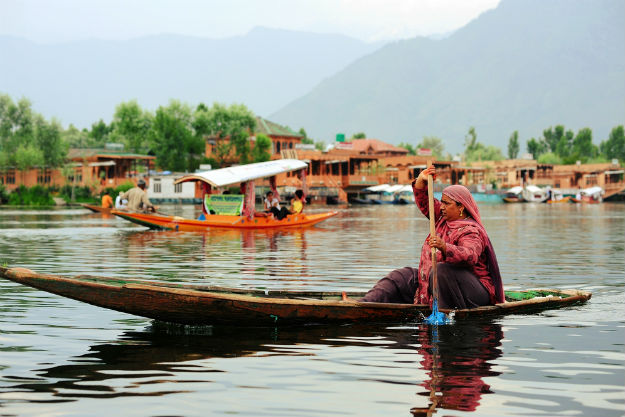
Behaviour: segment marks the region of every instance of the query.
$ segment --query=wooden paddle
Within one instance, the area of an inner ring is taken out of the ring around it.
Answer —
[[[450,322],[446,315],[438,310],[438,305],[439,293],[437,273],[436,248],[432,247],[431,249],[432,263],[432,294],[433,298],[432,311],[431,315],[424,321],[427,323],[436,325],[441,324],[445,324]],[[433,175],[428,175],[428,194],[430,229],[430,237],[436,236],[435,223],[435,211],[434,200],[433,179]],[[428,169],[432,165],[432,161],[427,161],[427,165]]]
[[[428,194],[430,229],[430,237],[436,236],[435,223],[435,211],[434,200],[433,179],[432,175],[428,175]],[[438,306],[438,288],[437,271],[436,248],[432,247],[431,249],[432,263],[432,268],[433,278],[432,283],[433,287],[432,292],[434,300],[435,305]],[[427,167],[431,166],[432,162],[427,160]]]

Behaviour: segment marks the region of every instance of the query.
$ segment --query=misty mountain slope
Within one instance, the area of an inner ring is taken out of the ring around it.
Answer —
[[[145,108],[154,110],[158,105],[165,105],[173,98],[195,104],[203,102],[209,105],[216,101],[227,103],[243,103],[260,115],[266,115],[307,92],[322,80],[341,70],[355,59],[378,48],[381,44],[369,44],[344,36],[257,28],[244,36],[216,40],[174,35],[153,36],[124,41],[109,41],[93,40],[43,45],[12,37],[0,36],[0,55],[3,63],[0,67],[0,92],[7,93],[16,98],[24,96],[33,101],[34,109],[48,117],[57,116],[65,124],[73,123],[82,127],[103,118],[109,121],[116,105],[123,101],[135,99]]]
[[[446,39],[432,40],[419,38],[392,43],[369,55],[361,58],[333,77],[322,82],[308,94],[296,100],[270,116],[272,120],[297,128],[303,125],[312,137],[329,140],[339,131],[348,135],[364,130],[369,137],[375,137],[394,143],[404,141],[418,143],[425,134],[442,137],[449,152],[461,151],[469,126],[476,126],[479,141],[504,147],[511,133],[518,129],[522,139],[540,135],[543,129],[556,124],[564,124],[569,128],[592,127],[596,143],[606,138],[611,128],[624,122],[625,113],[625,2],[617,0],[586,1],[582,0],[503,0],[498,8],[485,13]]]

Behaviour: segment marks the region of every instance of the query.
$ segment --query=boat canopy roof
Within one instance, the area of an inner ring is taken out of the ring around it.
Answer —
[[[396,184],[389,187],[386,191],[392,193],[394,193],[400,191],[404,186],[400,184]]]
[[[530,192],[535,193],[545,193],[545,190],[535,185],[528,185],[524,188]]]
[[[605,192],[604,191],[601,187],[597,186],[595,186],[581,190],[580,194],[589,196],[594,195],[601,195]]]
[[[517,186],[513,187],[508,190],[507,189],[507,193],[518,194],[522,192],[523,191],[523,187],[521,186]]]
[[[387,190],[391,187],[390,186],[389,184],[382,184],[378,185],[372,186],[365,188],[365,191],[376,192],[389,191]]]
[[[270,177],[278,174],[300,170],[307,167],[307,163],[296,159],[282,159],[229,167],[186,175],[176,180],[174,184],[192,181],[199,181],[207,183],[215,187],[221,187],[253,180],[257,179]]]
[[[408,192],[412,193],[413,192],[412,185],[408,184],[410,185],[406,185],[400,186],[402,187],[395,192],[399,192],[398,193]]]

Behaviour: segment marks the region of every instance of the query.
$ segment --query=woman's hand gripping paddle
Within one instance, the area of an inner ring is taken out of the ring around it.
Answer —
[[[436,248],[432,247],[431,249],[432,263],[432,288],[433,302],[431,315],[425,319],[425,324],[437,325],[451,323],[444,313],[438,311],[438,300],[439,296],[438,291]],[[433,179],[432,175],[428,175],[428,191],[429,209],[430,231],[430,236],[436,236],[435,223],[435,209],[434,202]],[[427,161],[428,169],[431,165],[431,161]]]

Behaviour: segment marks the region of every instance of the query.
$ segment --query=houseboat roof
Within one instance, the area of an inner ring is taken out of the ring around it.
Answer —
[[[68,158],[72,160],[79,159],[110,158],[108,159],[137,159],[152,160],[157,157],[143,154],[138,154],[116,150],[97,148],[71,148],[68,152]]]
[[[302,139],[303,135],[290,129],[289,127],[283,126],[257,116],[256,121],[256,126],[255,133],[261,133],[269,136],[292,137]]]

